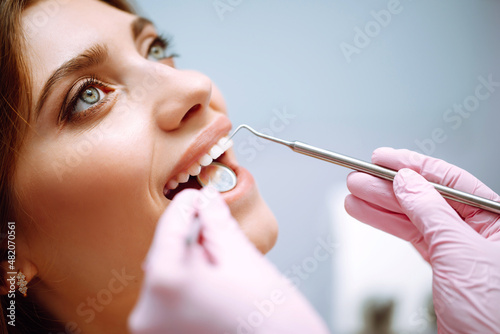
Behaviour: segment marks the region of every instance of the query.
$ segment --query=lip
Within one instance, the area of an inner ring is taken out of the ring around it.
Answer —
[[[237,178],[237,182],[236,187],[229,191],[221,193],[223,198],[227,204],[230,204],[249,194],[249,192],[256,186],[255,181],[251,173],[245,168],[239,165],[235,158],[233,154],[229,155],[225,153],[216,160],[226,165],[233,170]],[[226,152],[229,152],[235,148],[233,147]]]
[[[175,165],[171,173],[164,182],[164,187],[170,179],[182,172],[185,172],[192,165],[196,162],[214,146],[220,139],[228,134],[232,127],[230,119],[223,115],[218,115],[215,119],[196,136],[191,142],[186,150]],[[234,161],[230,163],[234,166]]]
[[[230,204],[238,200],[248,194],[249,194],[250,190],[255,186],[255,181],[251,173],[245,168],[241,166],[236,166],[232,168],[235,173],[237,177],[237,183],[236,187],[231,190],[227,192],[221,193],[222,196],[226,203]]]
[[[173,169],[172,172],[164,182],[164,188],[169,180],[180,173],[186,171],[190,166],[196,162],[205,154],[223,137],[229,134],[232,124],[229,119],[224,115],[218,115],[207,127],[194,138]],[[221,194],[226,203],[230,204],[239,200],[249,194],[255,186],[255,181],[251,173],[245,168],[239,165],[233,154],[229,154],[223,153],[217,160],[231,168],[235,172],[238,181],[236,187],[229,191]],[[228,152],[234,149],[231,147]]]

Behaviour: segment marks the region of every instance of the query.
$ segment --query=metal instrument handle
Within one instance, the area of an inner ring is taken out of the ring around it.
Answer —
[[[293,151],[329,162],[358,171],[363,172],[391,181],[393,181],[397,171],[380,166],[347,156],[319,148],[297,141],[292,141],[289,146]],[[430,182],[443,197],[454,201],[483,209],[495,213],[500,214],[500,203],[481,197],[451,188],[438,184]]]

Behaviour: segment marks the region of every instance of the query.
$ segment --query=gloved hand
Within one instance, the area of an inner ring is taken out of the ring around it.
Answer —
[[[361,221],[411,242],[424,258],[431,264],[433,271],[433,298],[440,333],[500,333],[500,216],[496,214],[444,199],[425,179],[500,202],[500,197],[469,173],[446,162],[406,150],[396,150],[388,148],[380,148],[373,153],[372,162],[399,171],[393,183],[363,173],[355,172],[349,175],[347,185],[352,194],[346,197],[345,208],[350,215]]]
[[[143,266],[145,274],[141,295],[129,319],[131,333],[216,334],[235,333],[328,333],[325,325],[309,304],[292,285],[254,246],[241,231],[221,196],[214,189],[206,188],[201,191],[188,189],[178,194],[160,219],[153,242]],[[190,237],[197,223],[200,228],[199,236],[189,243]]]

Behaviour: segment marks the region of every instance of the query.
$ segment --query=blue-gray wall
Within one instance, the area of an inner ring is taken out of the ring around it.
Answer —
[[[297,139],[342,153],[368,160],[373,149],[382,146],[414,149],[452,162],[470,171],[495,190],[500,192],[500,179],[497,174],[500,113],[500,86],[493,87],[494,92],[480,100],[474,97],[481,77],[500,83],[500,1],[432,0],[371,1],[195,0],[173,1],[137,0],[143,14],[154,20],[160,30],[174,36],[175,50],[182,56],[177,62],[179,67],[196,69],[210,76],[225,95],[233,124],[247,123],[258,129],[269,128],[275,135],[288,139]],[[342,183],[348,172],[343,168],[297,155],[272,143],[253,149],[246,134],[238,137],[235,143],[241,163],[252,171],[265,198],[279,219],[281,231],[278,243],[268,257],[284,272],[311,256],[319,238],[330,234],[331,229],[325,194],[332,184]],[[332,302],[330,298],[336,262],[324,261],[301,282],[301,289],[333,327],[337,319],[332,319]],[[456,104],[469,104],[463,115],[448,110]],[[391,17],[384,16],[382,10],[392,11]],[[356,53],[346,56],[346,51],[355,49]],[[360,36],[359,29],[372,36]],[[376,24],[375,15],[384,22]]]

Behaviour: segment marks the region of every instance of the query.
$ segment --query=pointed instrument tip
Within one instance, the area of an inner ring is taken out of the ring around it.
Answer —
[[[249,126],[245,124],[242,124],[238,126],[231,135],[228,140],[232,139],[235,135],[240,129],[245,128],[252,132],[252,133],[257,134],[255,130]]]
[[[240,124],[229,138],[230,139],[234,138],[233,137],[240,129],[245,128],[251,132],[253,134],[261,138],[263,138],[277,143],[291,147],[293,146],[292,142],[287,141],[277,138],[267,135],[266,135],[255,130],[251,127],[245,124]]]

